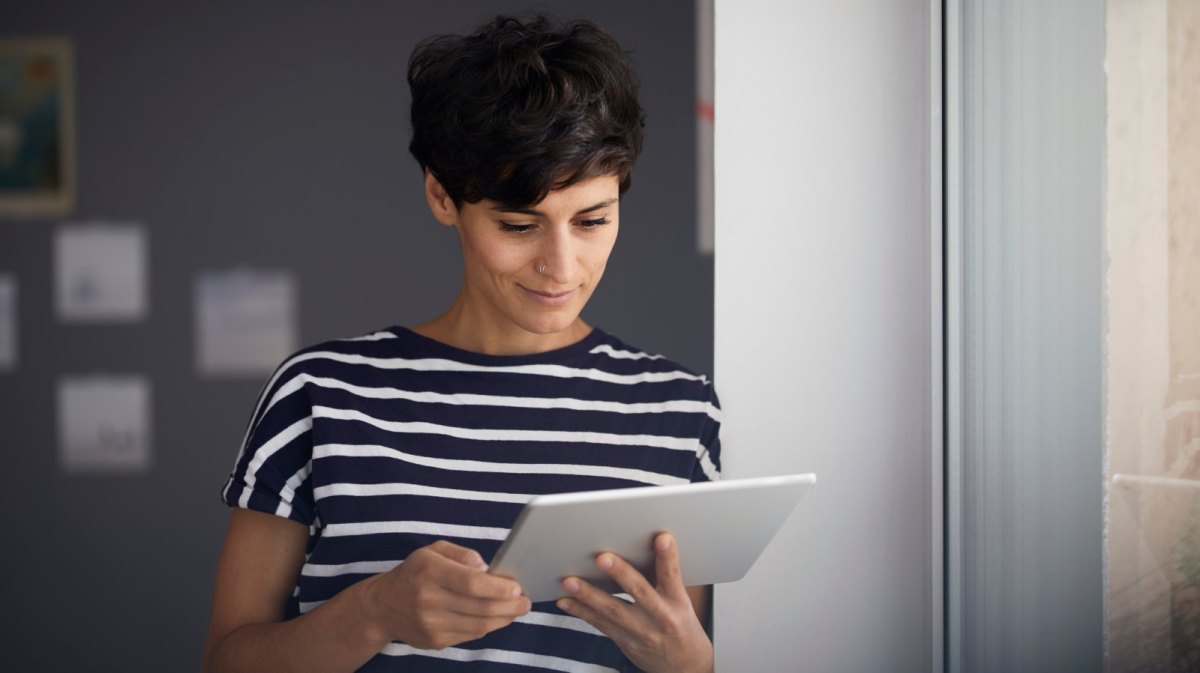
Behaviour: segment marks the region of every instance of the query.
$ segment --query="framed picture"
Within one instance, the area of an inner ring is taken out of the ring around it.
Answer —
[[[73,74],[73,51],[68,38],[0,38],[0,218],[57,217],[70,215],[75,199],[75,166]]]

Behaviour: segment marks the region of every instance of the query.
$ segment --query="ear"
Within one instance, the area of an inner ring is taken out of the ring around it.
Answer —
[[[455,226],[458,222],[458,210],[453,200],[445,189],[432,173],[426,168],[424,189],[426,198],[432,213],[439,222],[448,226]]]

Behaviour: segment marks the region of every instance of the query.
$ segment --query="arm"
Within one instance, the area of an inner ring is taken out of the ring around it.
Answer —
[[[395,638],[420,648],[440,648],[477,638],[507,624],[531,608],[516,582],[488,575],[482,559],[471,550],[441,541],[412,553],[397,569],[357,582],[321,606],[297,618],[283,622],[285,607],[303,563],[308,530],[297,522],[254,511],[234,509],[217,571],[212,613],[202,666],[204,673],[288,671],[293,673],[354,671]]]
[[[249,670],[348,671],[358,667],[387,643],[365,617],[363,589],[357,584],[306,616],[284,623],[284,609],[302,565],[308,534],[306,527],[293,521],[255,511],[234,509],[231,516],[218,567],[211,618],[203,662],[204,672]]]

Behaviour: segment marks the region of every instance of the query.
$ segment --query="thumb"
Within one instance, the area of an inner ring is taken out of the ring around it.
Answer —
[[[481,571],[486,571],[488,566],[479,553],[472,549],[465,547],[444,540],[440,540],[429,546],[429,548],[445,558]]]

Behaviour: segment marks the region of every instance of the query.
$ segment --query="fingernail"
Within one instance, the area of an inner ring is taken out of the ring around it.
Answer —
[[[598,565],[601,569],[606,570],[610,569],[613,565],[613,560],[611,556],[607,555],[601,555],[598,559]]]
[[[511,590],[510,595],[513,597],[519,597],[522,593],[522,588],[518,585]]]
[[[574,578],[567,578],[563,583],[564,588],[570,593],[574,594],[579,590],[580,586],[579,582]]]
[[[657,542],[658,550],[665,551],[671,548],[673,542],[672,537],[668,534],[664,534],[659,537]]]
[[[561,599],[556,602],[557,607],[561,610],[568,613],[571,609],[570,601],[565,599]]]

